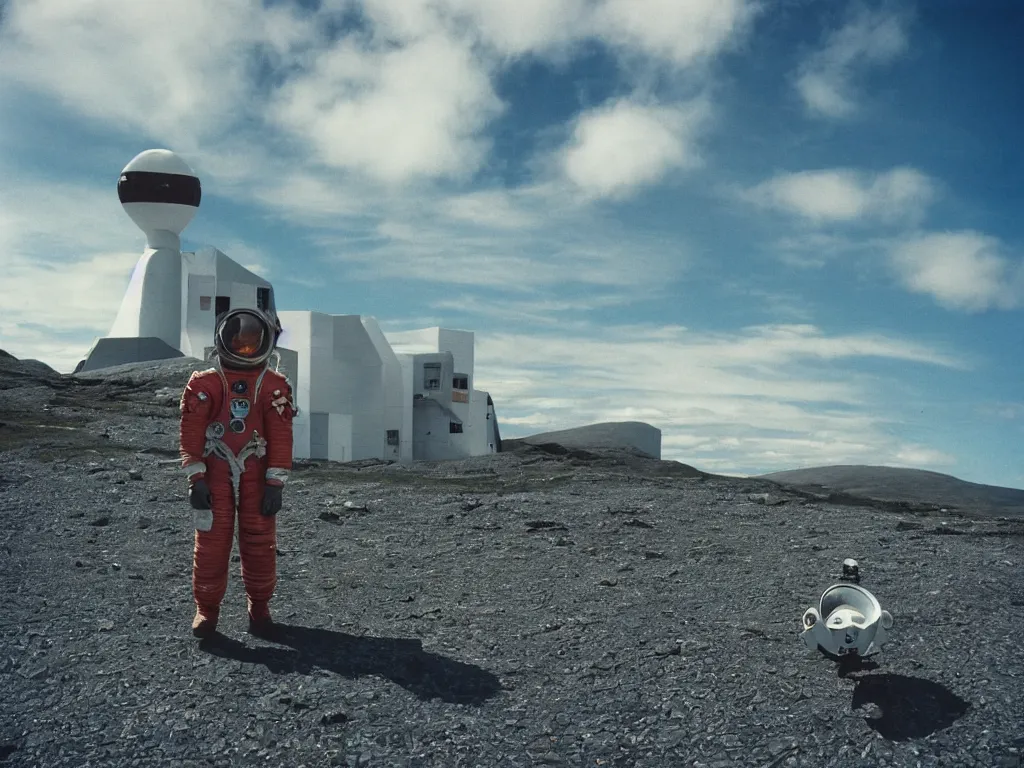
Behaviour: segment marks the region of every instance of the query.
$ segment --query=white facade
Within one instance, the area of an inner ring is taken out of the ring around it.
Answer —
[[[488,410],[486,393],[471,390],[473,350],[473,334],[437,328],[386,337],[374,318],[303,311],[279,311],[283,332],[279,343],[297,354],[296,403],[300,412],[295,421],[294,457],[346,461],[373,458],[399,461],[452,459],[497,452],[498,446],[493,409]],[[408,342],[399,355],[394,346],[397,337],[408,338],[421,353],[410,353]]]
[[[228,310],[241,308],[275,310],[275,300],[271,283],[243,267],[216,248],[208,247],[194,252],[181,253],[182,272],[180,301],[182,322],[177,346],[184,355],[203,358],[203,350],[211,346],[215,331],[217,317]]]
[[[216,248],[208,247],[193,252],[147,249],[136,265],[118,313],[108,335],[96,341],[81,369],[85,370],[177,354],[204,359],[213,342],[218,316],[232,308],[275,309],[275,300],[271,283],[243,267]],[[159,355],[153,351],[156,339],[163,343]]]
[[[488,406],[489,394],[474,388],[474,354],[475,340],[473,332],[434,327],[426,329],[388,334],[388,340],[413,383],[413,426],[416,458],[435,460],[462,458],[497,452],[501,446],[493,406]]]
[[[202,359],[204,349],[210,347],[214,336],[217,316],[232,308],[274,309],[272,284],[238,264],[216,248],[208,247],[195,252],[173,252],[173,261],[161,257],[158,269],[154,269],[155,256],[166,257],[168,250],[156,252],[147,249],[136,266],[117,316],[108,334],[109,338],[157,336],[185,355]],[[154,282],[162,286],[162,294],[150,301],[149,292]]]

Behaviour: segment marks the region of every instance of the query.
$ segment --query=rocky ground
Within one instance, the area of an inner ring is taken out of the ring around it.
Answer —
[[[773,482],[716,477],[673,462],[544,445],[464,462],[416,465],[300,463],[279,516],[279,584],[273,607],[287,629],[277,643],[246,635],[244,599],[235,563],[218,637],[201,643],[190,635],[191,514],[176,461],[176,402],[193,360],[134,367],[99,376],[63,377],[0,357],[9,386],[0,390],[0,576],[6,600],[0,615],[0,766],[535,766],[1019,766],[1024,745],[1024,664],[1020,618],[1024,604],[1024,522],[943,514],[937,505],[859,506],[791,492]],[[896,618],[889,645],[863,669],[841,677],[833,661],[799,643],[800,616],[836,578],[843,558],[858,558],[866,585]]]

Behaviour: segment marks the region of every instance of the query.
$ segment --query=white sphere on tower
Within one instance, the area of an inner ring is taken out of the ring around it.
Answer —
[[[179,236],[195,215],[201,200],[201,184],[193,170],[175,153],[165,149],[151,149],[140,153],[131,160],[122,171],[117,185],[119,198],[126,213],[146,235],[150,248],[180,248]]]

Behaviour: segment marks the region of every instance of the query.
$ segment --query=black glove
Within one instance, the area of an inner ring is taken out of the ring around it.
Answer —
[[[282,507],[282,496],[283,486],[271,485],[267,484],[265,488],[261,513],[265,516],[273,516],[277,514]]]
[[[211,496],[210,491],[205,479],[200,478],[189,484],[188,498],[192,508],[200,510],[207,510],[211,509]]]

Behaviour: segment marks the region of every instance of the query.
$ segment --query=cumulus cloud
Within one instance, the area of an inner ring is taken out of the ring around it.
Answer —
[[[505,0],[442,0],[441,5],[455,22],[468,23],[470,29],[475,30],[476,38],[502,56],[516,57],[531,53],[544,54],[571,43],[577,37],[589,11],[585,0],[519,0],[511,4]],[[392,2],[404,2],[404,0],[388,0]]]
[[[597,37],[617,46],[634,47],[679,66],[687,65],[725,49],[747,32],[758,11],[758,5],[748,0],[631,0],[605,0],[598,3],[592,23]]]
[[[0,46],[0,69],[8,86],[17,83],[47,94],[90,119],[146,135],[185,152],[221,132],[248,111],[254,95],[250,69],[253,46],[262,45],[268,53],[284,54],[310,33],[308,25],[283,6],[263,10],[247,0],[228,0],[212,3],[201,0],[182,0],[158,6],[126,0],[15,0],[7,5]]]
[[[883,173],[871,173],[844,168],[809,171],[782,174],[741,192],[739,196],[751,203],[797,215],[816,223],[831,222],[851,222],[869,218],[884,221],[919,218],[937,194],[937,184],[925,174],[910,167],[899,167]]]
[[[703,102],[680,107],[641,104],[628,99],[621,99],[583,113],[576,122],[571,141],[563,150],[560,160],[564,175],[586,195],[601,198],[625,197],[641,186],[661,181],[670,172],[694,167],[700,163],[700,157],[695,145],[696,136],[707,115],[707,107]]]
[[[503,108],[486,73],[474,59],[470,48],[441,33],[423,37],[402,47],[365,51],[356,42],[345,40],[320,53],[312,70],[286,83],[276,95],[270,110],[271,120],[311,146],[318,161],[328,166],[360,172],[374,179],[394,184],[417,178],[466,178],[478,169],[490,147],[480,133],[488,121],[499,114]]]
[[[263,5],[242,0],[184,0],[160,8],[131,0],[11,0],[0,36],[0,70],[4,87],[20,86],[46,95],[95,122],[142,135],[180,152],[222,156],[213,166],[236,182],[268,179],[266,162],[280,156],[305,170],[325,168],[389,184],[438,179],[467,180],[482,167],[491,148],[486,129],[506,108],[495,92],[494,81],[510,57],[563,55],[577,44],[596,41],[625,56],[678,67],[707,60],[728,47],[748,29],[756,5],[748,0],[524,0],[515,4],[499,0],[327,0],[313,13],[291,4]],[[690,119],[678,109],[667,107],[617,115],[621,123],[631,115],[657,144],[654,158],[620,160],[623,183],[600,179],[596,183],[620,188],[660,177],[659,168],[685,164],[691,156],[681,123]],[[270,151],[253,153],[255,131],[269,127],[279,132],[260,140]],[[241,140],[252,144],[245,152],[228,149]],[[352,24],[353,10],[363,23]],[[339,177],[351,187],[352,177]]]
[[[1014,309],[1024,306],[1024,262],[1019,258],[1011,258],[1002,243],[996,238],[970,230],[955,232],[927,233],[907,238],[894,246],[891,252],[892,266],[903,285],[913,292],[932,296],[942,307],[969,312],[977,312],[989,309]]]
[[[855,82],[859,74],[869,67],[889,63],[905,51],[908,45],[902,17],[885,12],[870,12],[862,10],[852,15],[845,25],[829,34],[821,47],[806,59],[796,74],[795,86],[808,112],[814,115],[833,119],[846,118],[856,113],[857,109]]]

